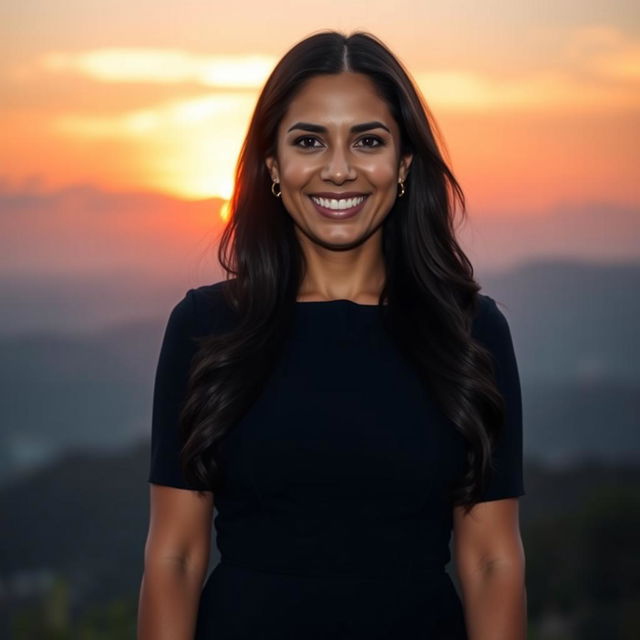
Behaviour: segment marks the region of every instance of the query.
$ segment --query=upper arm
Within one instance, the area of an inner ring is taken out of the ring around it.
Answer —
[[[214,503],[212,492],[199,493],[195,491],[150,483],[150,515],[149,528],[145,550],[145,563],[156,561],[168,561],[180,563],[190,567],[206,568],[208,564],[211,540],[213,507]]]
[[[523,411],[519,369],[509,323],[492,298],[483,296],[481,311],[474,325],[474,337],[488,350],[494,366],[496,385],[504,400],[505,420],[494,444],[491,456],[491,467],[486,487],[479,497],[479,502],[502,500],[509,498],[515,498],[525,495],[523,472]]]
[[[205,490],[209,488],[203,483],[192,484],[187,482],[181,465],[180,454],[184,439],[180,429],[179,416],[186,399],[188,377],[192,360],[197,350],[196,338],[198,334],[194,290],[190,289],[183,298],[174,306],[167,321],[157,363],[153,392],[151,442],[148,479],[150,483],[182,489],[198,489]]]
[[[194,290],[189,290],[182,300],[175,305],[167,321],[156,370],[153,398],[151,445],[148,476],[150,503],[150,521],[145,553],[145,562],[160,560],[176,561],[200,568],[208,564],[211,539],[213,508],[213,494],[204,483],[190,484],[184,475],[180,460],[182,441],[179,422],[179,414],[185,400],[190,363],[196,350],[197,323]]]
[[[496,384],[505,401],[505,422],[492,452],[492,466],[487,485],[473,509],[466,516],[462,506],[453,506],[453,540],[458,572],[467,575],[496,562],[524,563],[524,554],[519,526],[519,497],[525,494],[523,475],[523,419],[520,380],[515,351],[508,322],[492,298],[484,295],[481,311],[474,327],[474,335],[489,351],[495,367]]]

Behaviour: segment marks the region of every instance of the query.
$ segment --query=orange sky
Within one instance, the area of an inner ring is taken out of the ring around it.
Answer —
[[[348,31],[359,28],[374,32],[391,47],[416,79],[445,137],[453,168],[467,196],[469,209],[484,214],[541,214],[562,204],[610,203],[616,206],[637,207],[640,193],[636,185],[640,143],[640,43],[637,12],[632,2],[559,2],[549,9],[496,1],[452,3],[455,7],[416,2],[365,2],[310,2],[263,4],[247,2],[220,10],[211,2],[86,2],[52,0],[47,3],[16,3],[8,9],[9,36],[0,41],[0,76],[3,86],[0,116],[4,140],[0,148],[0,177],[6,189],[22,190],[35,182],[40,190],[87,182],[112,190],[147,190],[192,199],[230,196],[235,160],[260,88],[279,56],[295,42],[314,31],[330,27]]]

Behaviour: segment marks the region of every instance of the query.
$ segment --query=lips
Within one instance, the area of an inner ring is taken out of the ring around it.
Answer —
[[[328,218],[335,220],[340,220],[353,217],[364,207],[368,199],[368,194],[362,194],[364,198],[361,203],[352,208],[339,210],[330,209],[322,206],[316,203],[310,195],[309,199],[319,213]]]

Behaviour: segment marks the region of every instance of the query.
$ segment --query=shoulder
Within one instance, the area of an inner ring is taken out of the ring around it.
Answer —
[[[203,285],[189,289],[185,297],[189,298],[193,306],[196,313],[201,313],[211,311],[219,313],[224,311],[225,303],[225,291],[228,285],[226,281],[220,281],[210,284]]]
[[[479,293],[477,296],[475,310],[472,325],[472,335],[490,348],[495,349],[511,343],[511,336],[509,324],[507,318],[496,302],[491,296]]]
[[[213,283],[199,286],[188,289],[184,295],[173,307],[171,316],[184,327],[189,329],[194,334],[203,335],[226,330],[230,328],[234,318],[233,312],[227,301],[225,294],[229,281],[220,281]]]
[[[473,322],[474,328],[481,331],[485,331],[493,329],[499,329],[508,324],[506,317],[499,307],[494,298],[485,294],[478,293],[476,299],[476,304]]]

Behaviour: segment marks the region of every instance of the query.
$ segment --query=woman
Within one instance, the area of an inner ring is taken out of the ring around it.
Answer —
[[[169,316],[155,379],[150,480],[150,521],[139,607],[139,639],[426,639],[517,640],[525,637],[524,555],[518,524],[518,497],[523,495],[520,383],[508,323],[492,298],[479,293],[471,265],[457,243],[453,231],[454,198],[464,206],[463,193],[441,156],[427,109],[400,63],[376,37],[360,31],[348,36],[330,30],[314,34],[293,47],[276,66],[259,98],[238,163],[230,220],[220,241],[219,260],[231,278],[189,290]],[[202,587],[208,565],[214,500],[217,543],[222,558]],[[446,570],[451,532],[461,598]]]

